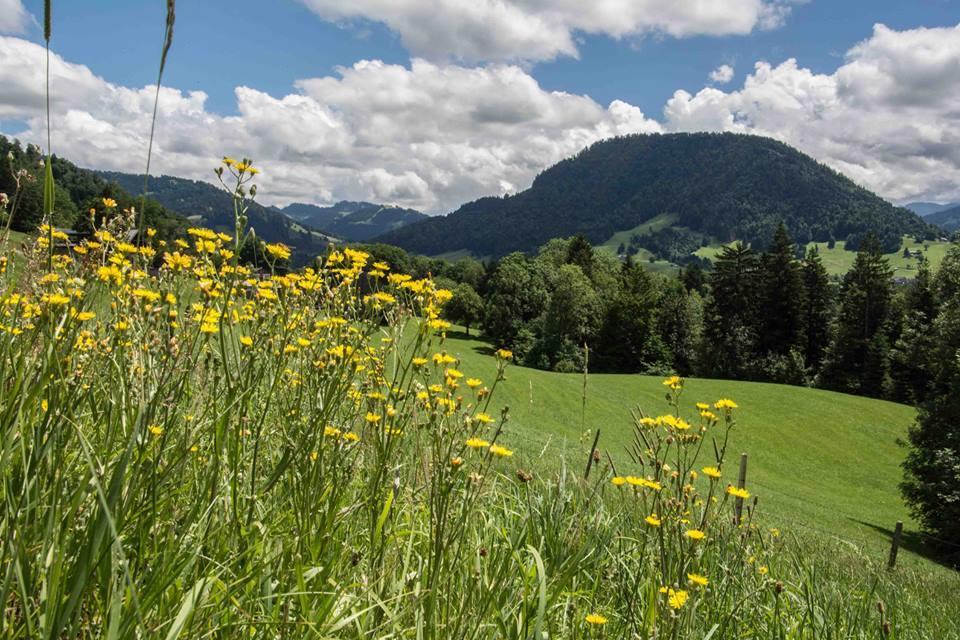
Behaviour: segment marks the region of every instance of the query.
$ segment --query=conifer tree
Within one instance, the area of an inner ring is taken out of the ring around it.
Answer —
[[[750,369],[756,348],[757,336],[755,320],[755,308],[758,261],[756,254],[745,244],[738,242],[731,246],[724,247],[717,257],[710,278],[711,296],[704,313],[704,357],[702,368],[707,375],[736,378],[741,377]]]
[[[915,278],[904,296],[904,307],[903,320],[899,335],[891,350],[890,359],[890,371],[893,384],[891,394],[893,399],[914,404],[920,404],[926,400],[931,388],[930,372],[935,365],[930,360],[934,350],[934,336],[933,323],[937,308],[929,265],[925,258],[921,258]]]
[[[835,390],[877,397],[881,396],[887,379],[889,347],[887,333],[891,303],[892,271],[875,236],[869,234],[862,242],[852,268],[843,278],[840,291],[841,302],[835,332],[820,379],[821,385]]]
[[[932,353],[929,362],[932,384],[926,400],[922,403],[918,419],[907,435],[911,449],[904,463],[905,476],[901,489],[914,515],[924,528],[955,553],[960,543],[960,247],[955,245],[949,251],[937,274],[934,287],[940,306],[933,326]]]
[[[802,314],[803,286],[800,269],[794,257],[794,246],[782,222],[774,235],[770,249],[761,256],[758,284],[759,307],[757,317],[759,327],[758,336],[758,355],[762,357],[770,355],[788,355],[792,349],[800,349],[803,330]]]
[[[818,371],[829,343],[829,334],[832,311],[832,293],[829,282],[829,277],[820,257],[817,247],[813,246],[808,251],[802,266],[803,295],[801,307],[801,314],[803,325],[803,354],[807,367],[812,371]]]
[[[636,372],[646,370],[661,360],[662,347],[653,328],[656,315],[658,293],[651,277],[644,268],[629,258],[622,264],[619,279],[619,288],[616,296],[608,306],[597,345],[597,364],[608,370],[623,372]]]

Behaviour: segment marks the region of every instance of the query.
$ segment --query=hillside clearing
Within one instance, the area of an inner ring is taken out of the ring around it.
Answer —
[[[728,397],[739,403],[738,424],[731,437],[732,451],[749,453],[748,485],[758,497],[763,521],[812,530],[875,549],[881,555],[889,544],[889,534],[897,520],[903,520],[908,534],[916,530],[897,489],[904,450],[898,444],[916,415],[910,406],[814,389],[740,381],[689,379],[683,395],[692,412],[694,403]],[[662,412],[664,391],[660,377],[635,375],[593,374],[588,377],[585,420],[581,423],[583,376],[542,371],[513,366],[495,392],[494,405],[510,407],[510,420],[505,437],[534,468],[562,455],[568,460],[584,461],[590,445],[587,429],[601,429],[600,448],[610,453],[618,467],[630,464],[625,449],[632,438],[630,408],[638,406],[652,413]],[[448,337],[444,348],[463,361],[463,368],[490,381],[496,366],[487,342],[457,332]],[[734,481],[735,469],[727,469],[724,480]],[[919,556],[907,553],[904,557],[916,562]]]

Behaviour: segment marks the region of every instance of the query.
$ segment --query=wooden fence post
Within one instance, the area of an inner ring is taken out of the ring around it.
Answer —
[[[902,521],[898,521],[895,526],[891,544],[891,546],[888,563],[888,569],[893,569],[895,566],[901,538],[903,523]]]
[[[741,489],[745,488],[747,471],[747,453],[742,453],[741,455],[739,473],[737,488]],[[740,526],[742,518],[743,499],[738,497],[735,501],[735,525]]]

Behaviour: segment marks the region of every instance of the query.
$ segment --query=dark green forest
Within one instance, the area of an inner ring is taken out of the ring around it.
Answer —
[[[167,208],[189,217],[192,223],[219,231],[231,232],[234,225],[233,199],[228,192],[209,183],[164,175],[150,178],[148,195]],[[334,238],[298,223],[279,211],[254,202],[250,203],[248,212],[249,224],[259,238],[267,242],[281,242],[293,249],[292,264],[297,265],[306,264],[315,257],[326,252],[330,243]],[[143,175],[116,172],[100,171],[99,175],[128,189],[143,188]]]
[[[513,196],[483,198],[467,204],[447,216],[435,218],[380,236],[379,241],[400,246],[412,252],[433,255],[464,249],[478,256],[501,257],[514,251],[533,252],[552,238],[581,234],[592,244],[601,244],[618,231],[629,230],[660,215],[673,214],[677,221],[670,227],[642,236],[637,242],[659,257],[676,261],[707,242],[739,240],[759,246],[767,246],[781,222],[797,242],[845,240],[854,251],[867,232],[873,233],[888,251],[896,251],[905,233],[932,238],[940,233],[909,210],[895,207],[842,175],[789,146],[770,138],[726,133],[632,135],[600,141],[539,174],[529,189]]]
[[[142,181],[139,190],[127,189],[65,159],[53,155],[52,169],[55,182],[54,225],[81,231],[90,230],[92,217],[99,221],[107,212],[102,199],[107,198],[115,200],[120,211],[132,207],[143,211],[145,224],[157,230],[159,237],[165,239],[180,237],[188,226],[187,219],[149,198],[145,200],[130,194],[142,192]],[[14,212],[10,222],[11,229],[27,232],[35,231],[43,219],[43,164],[45,160],[37,147],[0,136],[0,191],[15,199],[10,209]]]

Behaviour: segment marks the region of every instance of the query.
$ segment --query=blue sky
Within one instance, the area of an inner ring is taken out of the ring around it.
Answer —
[[[252,156],[265,165],[263,199],[274,202],[364,199],[394,202],[441,214],[472,198],[524,189],[538,172],[592,142],[611,135],[696,130],[729,130],[778,137],[894,201],[960,199],[960,114],[960,0],[718,0],[712,4],[674,0],[610,0],[585,4],[578,0],[275,0],[180,0],[175,35],[165,79],[155,167],[160,171],[207,179],[209,164],[221,153]],[[162,39],[165,3],[160,0],[92,0],[55,3],[53,45],[56,148],[83,165],[132,170],[142,153],[150,99]],[[42,68],[39,0],[0,0],[0,132],[36,142],[42,141]],[[723,64],[733,69],[729,81],[714,82],[708,76]]]
[[[875,22],[900,30],[924,26],[954,26],[960,19],[960,3],[955,0],[815,0],[795,6],[783,27],[739,36],[674,38],[659,36],[616,39],[602,35],[581,35],[580,59],[565,57],[532,65],[531,74],[547,89],[588,95],[604,105],[617,98],[639,106],[646,113],[655,115],[678,87],[694,92],[703,85],[710,71],[721,63],[731,64],[742,76],[758,59],[776,63],[793,56],[804,66],[821,73],[834,70],[850,46],[869,37]],[[200,89],[209,94],[209,108],[226,115],[237,112],[233,87],[246,83],[278,97],[290,91],[296,79],[331,74],[337,66],[371,58],[406,65],[411,56],[395,33],[374,20],[352,20],[339,25],[322,20],[296,0],[196,0],[179,2],[174,45],[166,82],[182,89]],[[133,87],[153,82],[162,35],[165,6],[161,0],[87,0],[58,4],[55,13],[55,49],[69,60],[85,64],[111,81]],[[42,15],[42,0],[28,0],[23,4],[36,16]],[[30,30],[30,38],[40,43],[42,34],[38,25]]]

